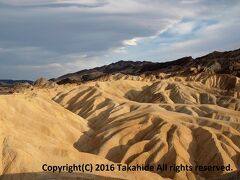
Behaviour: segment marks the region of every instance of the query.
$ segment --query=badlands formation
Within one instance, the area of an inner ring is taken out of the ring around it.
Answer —
[[[200,63],[185,67],[184,71],[179,72],[175,64],[171,64],[171,73],[168,67],[160,71],[155,69],[151,73],[147,74],[145,69],[144,73],[137,75],[133,73],[114,72],[79,83],[69,77],[61,78],[50,83],[42,79],[30,87],[18,87],[14,94],[0,95],[0,175],[0,179],[90,179],[187,179],[191,180],[198,179],[226,179],[239,177],[240,161],[240,81],[239,74],[230,74],[234,70],[224,73],[220,72],[222,66],[221,61],[209,64],[207,69]],[[164,171],[141,171],[137,172],[131,171],[94,171],[90,173],[54,173],[42,171],[42,164],[55,165],[73,164],[85,163],[136,165],[148,164],[156,167],[160,164],[192,166],[231,166],[231,171],[201,171],[194,169],[190,171],[183,170],[179,172],[168,169]],[[85,79],[93,76],[84,74]],[[148,63],[147,68],[151,69]]]

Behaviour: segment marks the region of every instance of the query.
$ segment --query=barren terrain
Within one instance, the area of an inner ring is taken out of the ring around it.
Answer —
[[[236,177],[240,166],[240,78],[233,74],[227,74],[203,72],[186,76],[180,75],[169,76],[167,72],[162,72],[157,75],[148,76],[118,73],[107,75],[88,82],[57,85],[53,83],[40,81],[31,87],[18,87],[15,93],[0,96],[0,169],[1,179],[30,179],[34,178],[41,179],[47,178],[60,179],[99,179],[103,178],[130,179],[160,179],[164,178],[177,179],[202,179]],[[70,174],[54,174],[41,172],[43,163],[58,165],[77,163],[119,163],[131,165],[142,164],[149,164],[155,166],[159,164],[179,164],[195,166],[204,165],[231,166],[231,172],[213,171],[186,171],[176,172],[172,171],[138,172],[101,172]]]

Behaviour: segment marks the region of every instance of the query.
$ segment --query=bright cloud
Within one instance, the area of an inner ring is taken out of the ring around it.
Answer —
[[[141,39],[139,38],[135,38],[128,40],[124,40],[123,43],[124,45],[131,46],[136,46],[138,41]]]

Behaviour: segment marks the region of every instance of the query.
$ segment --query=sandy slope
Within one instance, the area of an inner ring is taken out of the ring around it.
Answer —
[[[84,119],[79,116],[74,114],[55,103],[50,97],[45,98],[47,91],[40,92],[36,90],[37,93],[31,93],[0,96],[0,152],[1,150],[0,157],[1,161],[0,166],[0,174],[6,175],[0,178],[1,179],[49,179],[47,178],[56,179],[76,179],[79,177],[88,179],[106,177],[130,179],[135,179],[144,178],[146,175],[155,179],[156,175],[151,173],[143,174],[114,172],[112,173],[102,172],[104,173],[95,172],[91,175],[59,174],[51,174],[41,173],[43,164],[56,165],[63,165],[75,163],[103,163],[107,164],[112,163],[102,157],[90,154],[83,153],[76,150],[73,145],[84,132],[89,130],[87,123]]]
[[[103,82],[89,83],[76,88],[70,91],[57,95],[54,100],[73,112],[86,119],[91,130],[86,133],[75,143],[75,147],[80,151],[92,153],[99,155],[115,162],[120,162],[129,164],[144,163],[155,165],[165,163],[172,164],[209,165],[225,165],[230,164],[233,171],[239,169],[240,163],[240,108],[239,91],[238,87],[239,81],[236,77],[218,76],[213,75],[209,77],[175,78],[171,78],[159,81],[151,82],[128,80],[109,81]],[[191,179],[215,177],[223,172],[184,172],[176,173],[172,171],[170,172],[155,172],[164,177],[179,179]],[[227,83],[235,83],[235,89],[228,89]]]
[[[31,172],[40,172],[39,166],[44,162],[52,163],[81,162],[99,162],[106,163],[110,161],[117,163],[134,164],[149,164],[156,165],[164,163],[170,164],[199,165],[231,165],[232,171],[239,170],[240,164],[240,98],[239,79],[234,76],[222,75],[200,75],[192,77],[174,77],[161,80],[152,80],[130,76],[126,77],[106,77],[96,82],[91,82],[80,85],[64,85],[49,89],[40,89],[36,88],[32,91],[28,90],[24,93],[4,96],[0,96],[0,151],[1,162],[0,169],[1,174]],[[160,177],[175,179],[198,179],[222,176],[223,172],[201,172],[197,171],[177,173],[173,171],[164,171],[166,172],[144,173],[93,173],[97,175],[128,179],[155,179]]]

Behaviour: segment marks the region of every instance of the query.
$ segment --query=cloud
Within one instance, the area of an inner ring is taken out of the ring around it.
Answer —
[[[36,79],[39,75],[51,78],[68,72],[72,72],[95,65],[101,65],[122,59],[145,59],[150,60],[174,58],[187,54],[200,54],[212,50],[228,48],[233,48],[239,46],[239,41],[235,34],[239,28],[239,1],[215,0],[211,1],[203,0],[174,0],[170,1],[156,0],[124,0],[120,1],[112,0],[46,0],[39,1],[33,0],[0,0],[0,67],[0,77]]]
[[[170,33],[181,35],[191,33],[196,25],[195,26],[195,22],[185,22],[181,23],[178,23],[174,26],[171,28]]]
[[[93,68],[97,66],[101,66],[102,64],[99,58],[100,57],[89,57],[82,55],[76,56],[78,55],[73,55],[69,56],[66,56],[58,57],[59,63],[48,63],[43,64],[41,63],[37,64],[33,64],[29,63],[29,64],[8,65],[1,65],[0,68],[0,75],[1,79],[28,79],[35,80],[39,78],[40,77],[50,78],[54,78],[68,73],[79,71],[80,69],[84,69]],[[68,61],[66,63],[65,60],[66,60]],[[64,61],[62,61],[63,58]]]
[[[136,46],[138,41],[141,39],[139,38],[135,38],[128,40],[124,40],[123,43],[123,45],[132,46]]]
[[[17,1],[13,1],[9,0],[11,1],[4,1],[0,2],[0,5],[6,8],[20,8],[24,9],[35,8],[66,8],[70,7],[83,8],[95,8],[100,7],[105,5],[105,3],[103,0],[102,2],[98,1],[80,1],[82,2],[76,1],[46,1],[46,0],[38,2],[34,1],[20,1],[22,2]]]

